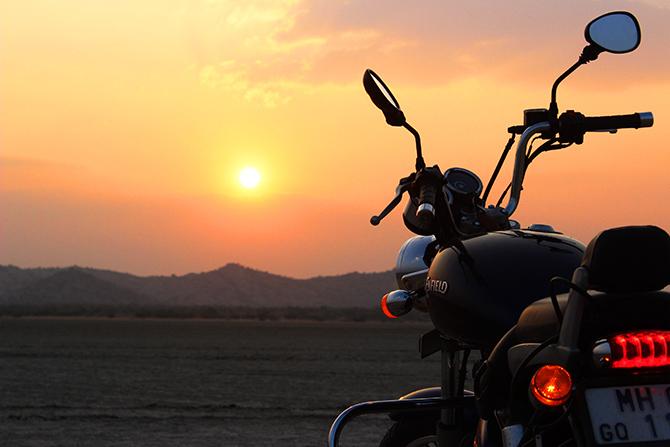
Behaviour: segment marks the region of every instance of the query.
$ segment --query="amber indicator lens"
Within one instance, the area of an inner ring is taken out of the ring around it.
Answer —
[[[562,405],[569,399],[572,389],[572,380],[568,371],[564,368],[558,365],[545,365],[538,369],[533,376],[531,382],[531,391],[534,397],[542,404],[548,406],[557,406]]]
[[[389,309],[387,304],[388,294],[387,294],[382,297],[381,302],[381,308],[384,314],[389,318],[393,319],[398,318],[397,316],[393,315]]]

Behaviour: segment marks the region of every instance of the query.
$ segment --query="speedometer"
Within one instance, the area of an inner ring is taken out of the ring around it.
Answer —
[[[478,197],[482,190],[482,181],[472,172],[462,168],[451,168],[446,171],[444,175],[444,182],[449,191],[457,195],[474,197]]]

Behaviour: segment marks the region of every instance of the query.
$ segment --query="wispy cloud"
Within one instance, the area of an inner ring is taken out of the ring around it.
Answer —
[[[584,43],[580,27],[594,17],[610,9],[629,9],[639,16],[646,36],[643,45],[627,64],[609,75],[636,80],[643,78],[668,79],[670,72],[670,64],[663,58],[657,57],[670,40],[666,25],[670,19],[670,10],[652,1],[643,3],[624,1],[608,4],[576,0],[547,4],[540,8],[531,0],[497,3],[480,0],[458,3],[430,0],[415,4],[398,0],[380,1],[286,0],[282,1],[251,0],[241,5],[223,1],[213,1],[191,8],[185,17],[200,80],[207,86],[226,89],[269,107],[285,104],[299,91],[326,83],[357,83],[364,67],[371,66],[392,70],[395,78],[423,85],[440,84],[468,77],[484,75],[523,82],[528,78],[545,79],[547,70],[556,71],[576,58]]]

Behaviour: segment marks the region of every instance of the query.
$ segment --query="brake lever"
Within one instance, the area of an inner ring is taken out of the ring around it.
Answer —
[[[415,178],[415,173],[413,173],[409,176],[401,179],[397,187],[396,186],[395,197],[391,201],[382,211],[379,215],[372,216],[370,219],[370,223],[374,226],[376,226],[401,202],[403,194],[408,191]]]

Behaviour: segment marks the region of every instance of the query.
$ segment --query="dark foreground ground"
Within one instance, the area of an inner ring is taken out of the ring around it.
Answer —
[[[414,389],[434,385],[439,381],[439,358],[418,359],[417,337],[431,327],[428,323],[239,322],[203,320],[0,319],[0,445],[34,446],[324,446],[331,420],[347,406],[357,401],[396,397]],[[344,436],[342,445],[377,445],[388,424],[385,418],[366,418],[353,425]]]

